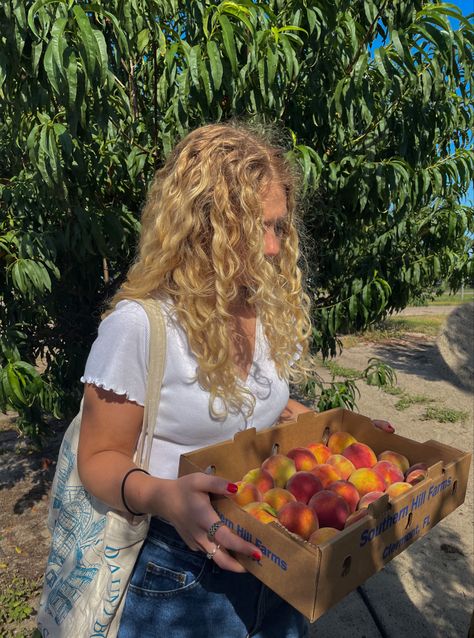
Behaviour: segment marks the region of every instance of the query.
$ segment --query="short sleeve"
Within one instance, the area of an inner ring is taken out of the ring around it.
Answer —
[[[149,340],[149,325],[147,316],[141,305],[132,301],[120,301],[112,312],[100,324],[97,337],[92,346],[86,364],[82,382],[92,384],[120,395],[126,395],[129,400],[143,406],[145,403]]]

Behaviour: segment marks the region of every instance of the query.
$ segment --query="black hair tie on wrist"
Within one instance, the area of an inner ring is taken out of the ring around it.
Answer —
[[[124,476],[122,480],[121,489],[121,496],[123,504],[125,508],[128,512],[134,516],[142,516],[145,514],[132,511],[127,504],[125,497],[125,483],[128,476],[134,472],[142,472],[150,476],[149,472],[141,468],[135,467],[129,470]]]

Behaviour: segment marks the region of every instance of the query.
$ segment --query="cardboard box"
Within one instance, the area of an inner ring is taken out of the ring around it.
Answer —
[[[369,506],[369,515],[352,525],[324,544],[314,546],[291,534],[278,524],[262,524],[226,497],[213,498],[213,504],[222,520],[236,533],[260,547],[263,557],[259,563],[239,556],[239,560],[248,570],[302,613],[312,622],[414,542],[426,534],[435,525],[464,502],[471,455],[431,440],[421,444],[395,434],[388,434],[375,427],[368,418],[343,409],[335,409],[320,414],[310,413],[300,415],[297,421],[277,426],[257,433],[253,428],[235,435],[234,440],[205,448],[182,456],[180,462],[180,475],[215,469],[215,474],[237,482],[249,470],[258,466],[275,451],[285,453],[293,447],[327,439],[330,433],[339,430],[348,431],[360,441],[369,445],[377,454],[388,448],[406,455],[411,464],[424,461],[428,466],[428,477],[390,503],[386,495]]]

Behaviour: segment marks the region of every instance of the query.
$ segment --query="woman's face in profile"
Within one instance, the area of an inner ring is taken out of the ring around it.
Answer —
[[[287,212],[287,201],[286,194],[282,186],[273,181],[262,201],[263,211],[264,239],[264,255],[267,257],[273,257],[279,255],[281,240],[286,221]]]

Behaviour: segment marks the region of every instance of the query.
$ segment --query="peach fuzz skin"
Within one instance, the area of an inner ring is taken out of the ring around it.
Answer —
[[[377,462],[371,469],[376,472],[385,483],[386,487],[387,486],[395,482],[403,481],[404,479],[403,474],[399,467],[388,461],[382,461]]]
[[[349,482],[355,486],[361,497],[370,492],[377,491],[383,492],[385,489],[385,483],[371,468],[359,468],[349,478]]]
[[[256,503],[251,503],[243,507],[243,509],[255,518],[261,522],[265,524],[278,520],[273,509],[266,503],[262,502],[258,502]]]
[[[311,472],[296,472],[289,480],[286,486],[286,489],[293,494],[297,501],[307,504],[309,500],[313,495],[315,493],[322,490],[323,488],[322,482]]]
[[[288,480],[296,471],[296,467],[294,461],[285,455],[281,454],[276,454],[269,457],[263,462],[261,467],[271,475],[273,479],[275,487],[285,487]]]
[[[251,483],[255,485],[262,494],[274,487],[274,482],[271,474],[267,472],[261,468],[254,468],[245,474],[241,482],[246,483]]]
[[[414,487],[409,482],[400,482],[394,483],[387,487],[386,492],[390,498],[395,498],[408,491]]]
[[[347,480],[348,478],[356,468],[354,466],[352,462],[341,454],[333,454],[327,459],[326,464],[332,465],[336,470],[339,474],[342,480]]]
[[[328,489],[333,491],[342,496],[348,505],[351,513],[355,511],[359,502],[360,498],[360,494],[356,488],[353,484],[349,482],[344,480],[340,480],[333,483],[329,484]]]
[[[369,507],[368,506],[368,505],[377,500],[382,496],[383,496],[384,492],[380,491],[372,491],[374,492],[369,492],[363,496],[361,498],[358,504],[357,508],[358,510]]]
[[[311,471],[312,474],[318,478],[321,482],[325,489],[331,483],[340,480],[340,476],[336,469],[331,465],[325,464],[321,464],[316,466]]]
[[[238,488],[236,494],[230,494],[229,497],[241,507],[242,507],[250,503],[262,501],[262,495],[257,486],[252,483],[247,483],[239,480],[236,484]]]
[[[312,453],[315,457],[318,463],[321,464],[325,463],[327,459],[332,453],[326,445],[320,442],[318,443],[312,443],[306,446]]]
[[[308,448],[301,447],[297,447],[288,451],[286,456],[294,461],[295,465],[297,471],[308,471],[312,469],[316,466],[318,462],[313,454]]]
[[[350,513],[348,504],[340,495],[333,491],[329,490],[323,490],[314,495],[310,500],[308,504],[316,514],[321,527],[333,527],[339,530],[344,528],[345,522]]]
[[[278,513],[278,520],[283,526],[291,532],[296,534],[306,540],[318,529],[319,525],[318,519],[313,510],[308,506],[297,501],[286,504]]]
[[[365,468],[369,468],[377,463],[377,458],[374,451],[367,445],[362,443],[357,442],[350,445],[343,450],[342,454],[351,461],[356,469]]]
[[[263,501],[270,505],[274,511],[278,514],[279,510],[285,505],[290,502],[294,502],[296,500],[294,495],[287,490],[283,488],[275,487],[266,492],[263,496]]]
[[[327,446],[330,450],[332,454],[340,454],[347,447],[352,444],[357,442],[357,439],[347,432],[343,431],[338,431],[331,434],[327,442]]]
[[[409,469],[410,463],[406,456],[394,451],[390,450],[385,450],[377,456],[379,461],[385,460],[390,462],[397,466],[401,470],[403,474]]]

